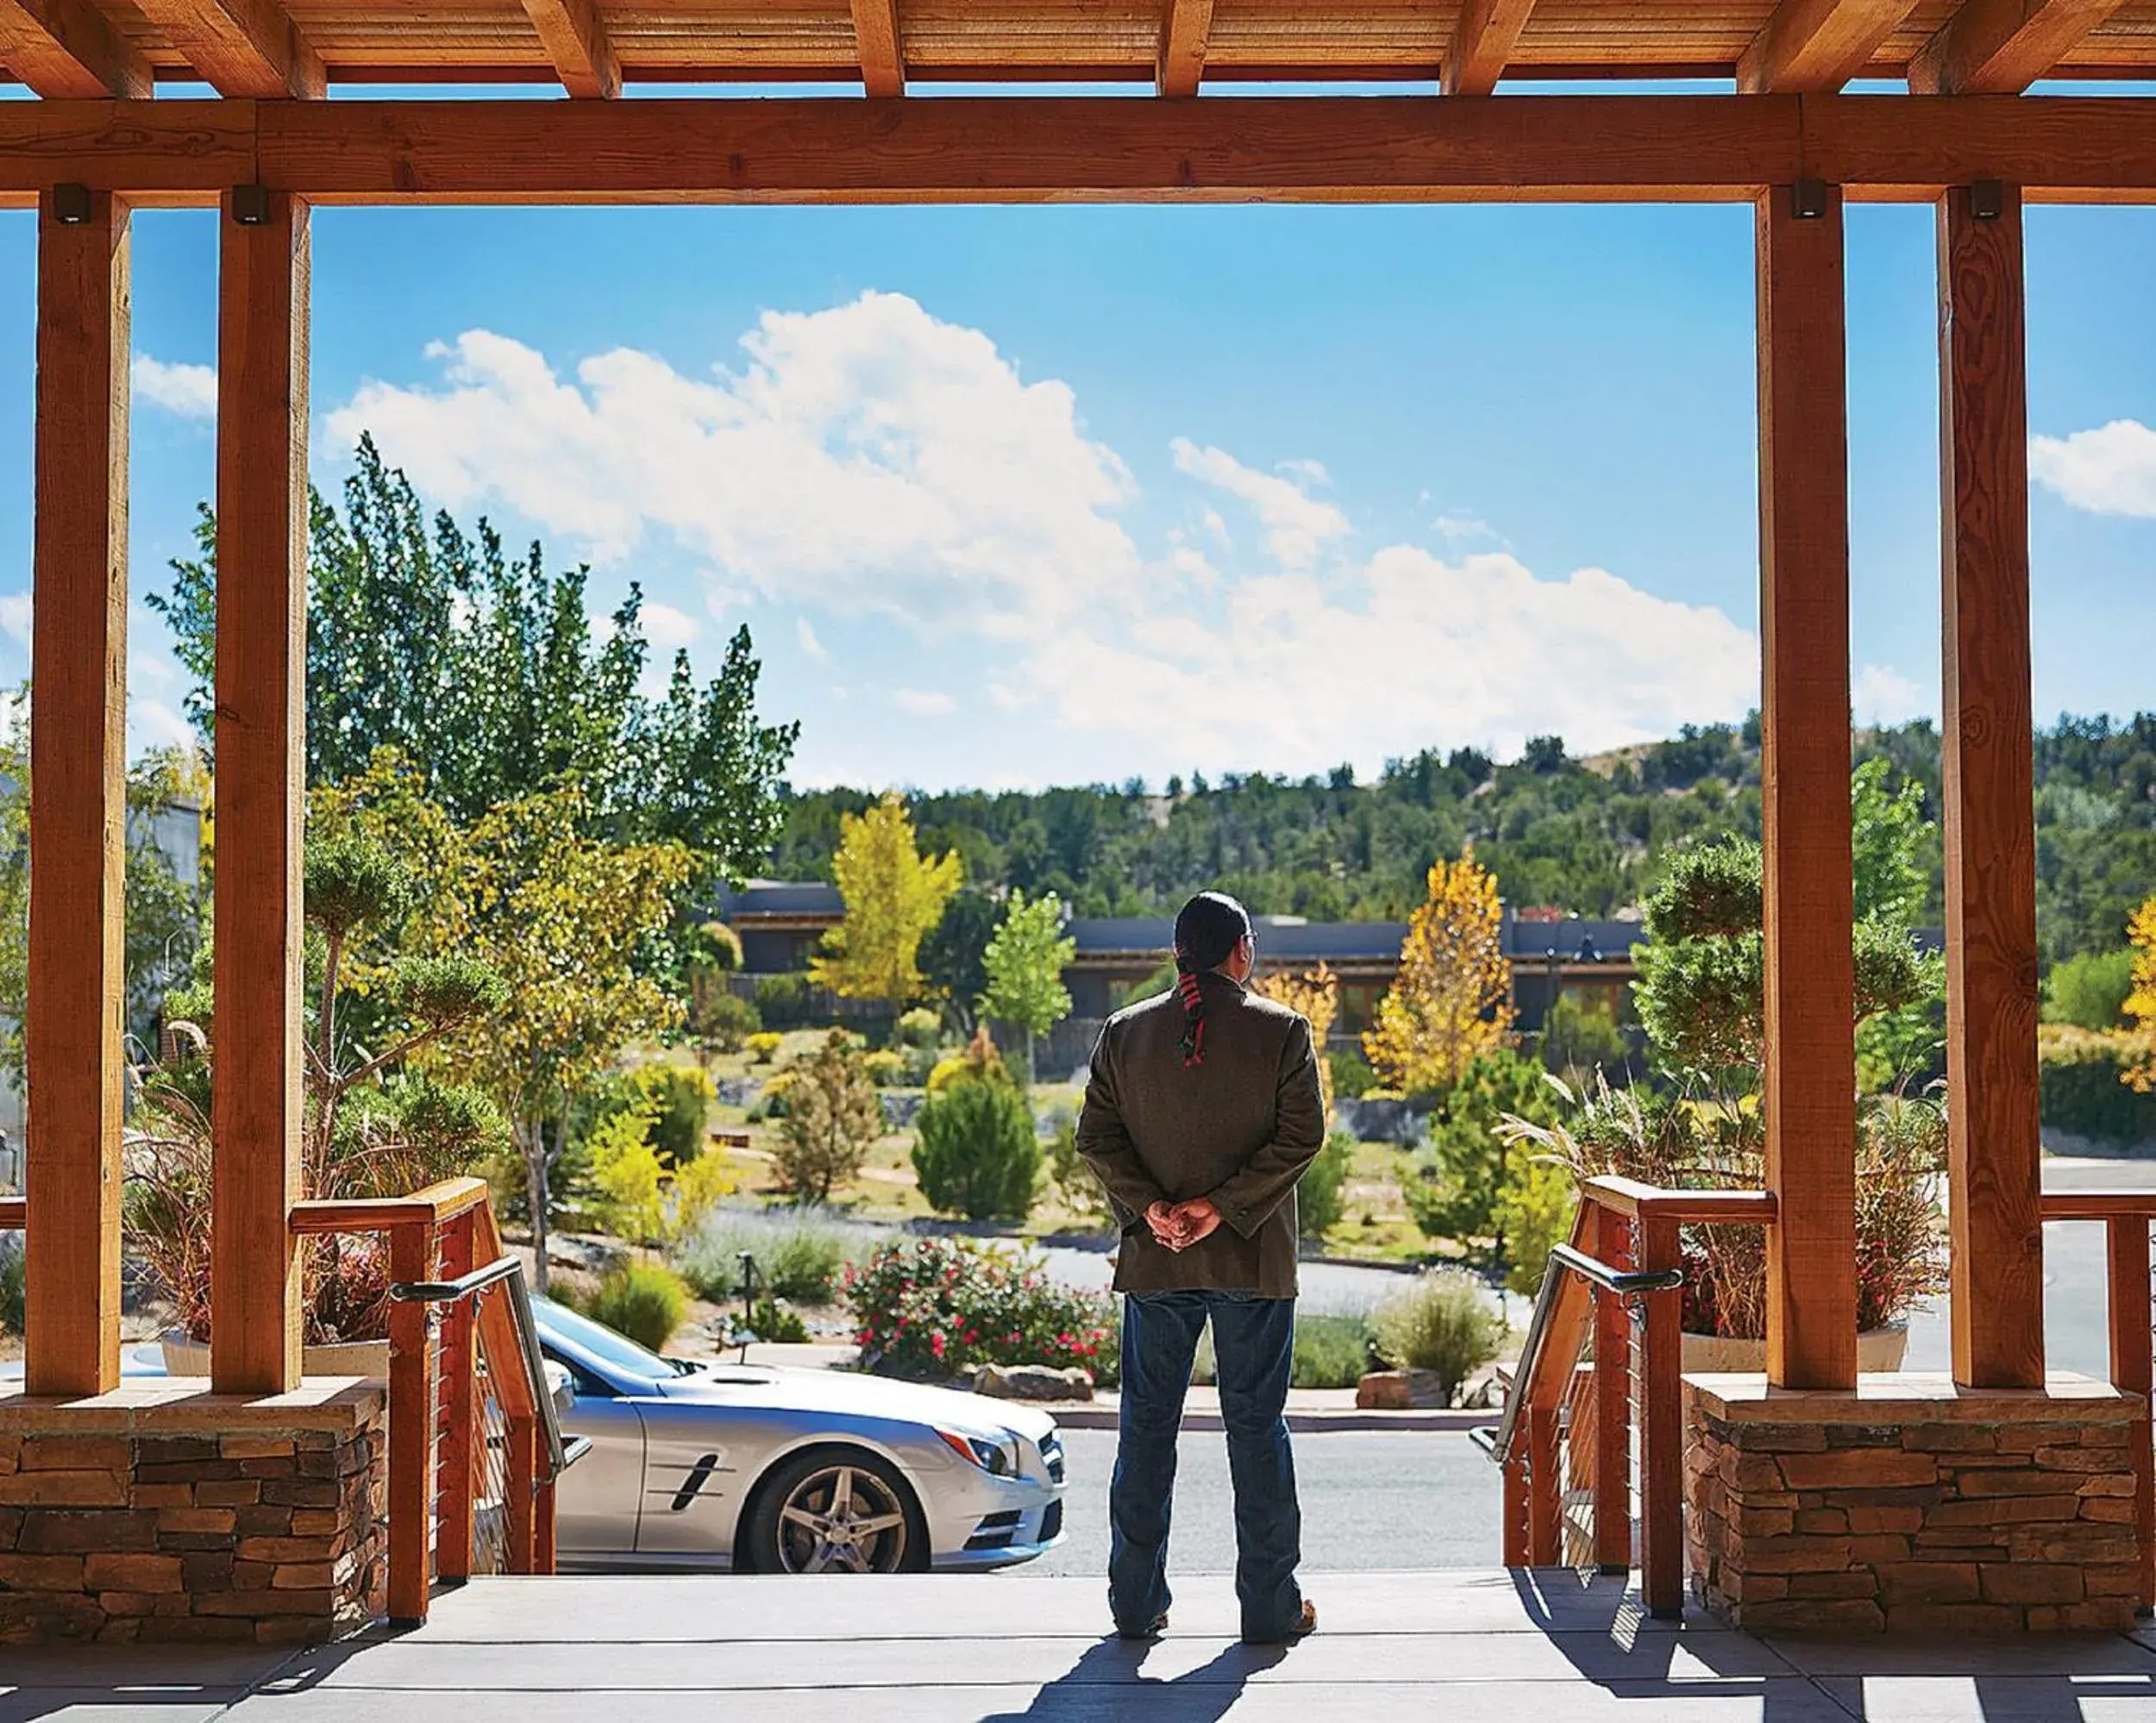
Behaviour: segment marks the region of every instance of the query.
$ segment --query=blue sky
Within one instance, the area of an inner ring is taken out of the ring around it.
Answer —
[[[1543,730],[1598,748],[1741,713],[1757,700],[1753,305],[1748,208],[1528,208],[502,210],[317,211],[312,387],[317,482],[335,483],[363,423],[432,499],[593,564],[595,609],[642,580],[655,639],[712,665],[729,630],[747,621],[764,656],[766,714],[802,719],[799,782],[1025,784],[1250,768],[1300,772],[1470,742],[1507,754]],[[2148,648],[2156,583],[2156,210],[2034,210],[2028,215],[2037,707],[2043,715],[2156,706]],[[1859,717],[1891,719],[1936,710],[1939,630],[1934,241],[1928,208],[1849,210],[1853,562]],[[204,211],[135,216],[132,542],[136,593],[159,587],[214,479],[215,220]],[[0,215],[0,677],[27,670],[34,224]],[[180,683],[159,623],[137,605],[130,656],[137,744],[172,733]]]

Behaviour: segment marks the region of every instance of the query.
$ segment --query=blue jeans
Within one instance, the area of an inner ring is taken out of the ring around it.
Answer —
[[[1196,1348],[1208,1318],[1213,1324],[1219,1388],[1231,1467],[1238,1551],[1237,1584],[1244,1638],[1256,1642],[1282,1639],[1298,1626],[1303,1601],[1294,1575],[1300,1555],[1300,1515],[1285,1405],[1292,1367],[1294,1301],[1239,1293],[1194,1290],[1129,1294],[1123,1303],[1119,1446],[1110,1492],[1109,1605],[1119,1632],[1141,1635],[1170,1603],[1166,1567],[1177,1438]]]

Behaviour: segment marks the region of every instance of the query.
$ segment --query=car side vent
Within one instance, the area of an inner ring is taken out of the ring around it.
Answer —
[[[708,1453],[699,1457],[686,1475],[681,1486],[671,1502],[671,1512],[684,1513],[696,1500],[718,1468],[719,1457],[717,1453]]]

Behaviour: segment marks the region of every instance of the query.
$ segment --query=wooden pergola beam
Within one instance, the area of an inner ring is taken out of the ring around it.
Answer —
[[[1736,82],[1744,94],[1834,92],[1862,71],[1914,8],[1916,0],[1783,0],[1739,60]]]
[[[2040,1389],[2046,1381],[2037,1040],[2040,962],[2036,930],[2025,335],[2021,207],[2014,186],[1953,189],[1939,204],[1944,619],[1942,755],[1946,925],[1950,1244],[1953,1375],[1964,1387]]]
[[[904,95],[905,71],[896,0],[852,0],[851,9],[865,93],[872,98],[891,98]]]
[[[1534,0],[1463,0],[1451,46],[1441,60],[1440,89],[1447,96],[1487,96],[1493,91],[1532,13]]]
[[[584,99],[612,99],[620,97],[624,80],[611,41],[593,0],[523,0],[524,9],[564,88],[572,97]]]
[[[320,99],[327,95],[327,75],[320,56],[303,37],[277,0],[133,0],[138,10],[160,28],[191,67],[222,96],[237,97]]]
[[[1909,87],[1914,93],[1941,95],[2009,94],[2021,91],[2049,72],[2080,41],[2118,10],[2123,0],[1967,0],[1926,43],[1909,66]]]
[[[302,915],[301,867],[304,811],[307,376],[310,241],[307,204],[290,193],[244,185],[227,194],[221,220],[216,640],[216,863],[214,892],[217,1080],[213,1088],[212,1379],[217,1392],[272,1394],[289,1391],[301,1378],[300,1272],[291,1217],[300,1192]]]
[[[1839,188],[1816,183],[1771,188],[1756,204],[1763,703],[1762,800],[1764,851],[1766,1185],[1776,1199],[1776,1218],[1767,1229],[1767,1377],[1775,1387],[1852,1389],[1857,1382],[1856,1155],[1850,634],[1843,218]]]
[[[559,103],[509,101],[0,103],[0,204],[33,204],[40,187],[74,180],[155,206],[209,206],[230,185],[255,180],[330,204],[977,204],[1051,201],[1192,202],[1753,201],[1763,186],[1811,176],[1839,185],[1851,199],[1933,201],[1948,186],[1995,175],[2047,202],[2156,203],[2156,99],[1838,96],[1539,97],[1473,99],[1235,97],[1185,103],[1106,97],[984,97],[931,102],[664,100]]]
[[[37,96],[52,98],[148,98],[152,93],[152,72],[149,65],[88,0],[0,0],[0,61]]]
[[[1185,97],[1196,95],[1203,75],[1213,9],[1213,0],[1169,0],[1156,71],[1156,91],[1162,97]]]
[[[32,675],[30,871],[25,1032],[28,1103],[25,1196],[38,1221],[26,1231],[27,1390],[33,1394],[74,1397],[107,1392],[119,1382],[122,1078],[129,268],[129,215],[121,200],[100,191],[78,199],[47,193],[38,219]]]

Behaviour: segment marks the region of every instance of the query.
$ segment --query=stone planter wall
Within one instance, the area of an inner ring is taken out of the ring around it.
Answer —
[[[1687,1376],[1687,1532],[1694,1592],[1717,1617],[1749,1632],[2005,1633],[2059,1629],[2127,1630],[2133,1623],[2137,1579],[2128,1431],[2145,1403],[2102,1384],[2061,1376],[2047,1392],[1956,1391],[1944,1377],[1869,1378],[1854,1394],[1768,1392],[1758,1376]]]
[[[379,1387],[347,1378],[312,1382],[293,1394],[259,1401],[209,1394],[201,1383],[141,1381],[93,1400],[57,1403],[0,1392],[0,1644],[56,1640],[302,1643],[319,1640],[380,1613],[385,1570],[385,1398]]]

